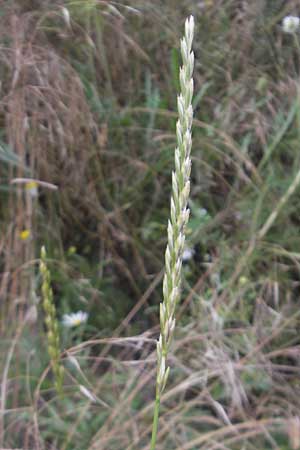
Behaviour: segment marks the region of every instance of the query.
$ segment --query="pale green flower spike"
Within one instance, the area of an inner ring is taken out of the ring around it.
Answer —
[[[60,342],[58,328],[58,324],[56,316],[56,309],[54,303],[51,285],[50,273],[47,267],[46,260],[46,251],[44,246],[41,248],[40,271],[42,278],[42,288],[43,306],[45,314],[45,321],[47,329],[48,351],[50,358],[55,381],[55,387],[58,393],[62,393],[62,386],[64,374],[64,369],[60,362]]]
[[[189,216],[188,201],[190,189],[190,182],[191,162],[190,155],[192,144],[191,130],[193,118],[192,100],[193,94],[193,81],[192,76],[194,65],[194,55],[192,51],[192,44],[194,32],[194,19],[192,15],[185,21],[185,34],[181,42],[181,53],[183,62],[179,75],[181,91],[177,98],[177,102],[179,118],[176,125],[177,147],[175,151],[175,170],[172,174],[172,187],[170,219],[168,223],[168,242],[165,255],[165,273],[163,283],[163,301],[160,305],[160,335],[157,345],[157,364],[156,397],[152,433],[151,450],[155,450],[161,396],[165,388],[169,373],[169,367],[167,367],[167,357],[175,327],[175,308],[180,296],[182,260],[185,241],[185,230]]]

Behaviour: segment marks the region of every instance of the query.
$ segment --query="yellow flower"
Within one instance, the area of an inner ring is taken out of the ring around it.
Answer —
[[[70,246],[68,249],[68,255],[72,255],[76,253],[77,250],[75,246]]]
[[[28,240],[28,239],[30,236],[30,230],[26,229],[22,230],[19,234],[20,239],[24,241]]]
[[[242,275],[239,279],[239,282],[240,286],[245,286],[248,282],[249,281],[247,277],[243,276]]]
[[[38,193],[38,184],[34,181],[30,181],[25,184],[25,187],[29,194],[33,197],[37,197]]]

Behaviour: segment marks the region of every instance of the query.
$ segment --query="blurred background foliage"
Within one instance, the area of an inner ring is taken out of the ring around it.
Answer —
[[[157,329],[174,151],[180,39],[186,15],[195,15],[195,80],[191,209],[187,246],[191,251],[184,265],[183,298],[179,306],[176,342],[172,354],[170,387],[165,396],[158,449],[300,449],[300,390],[299,285],[300,279],[299,190],[289,197],[279,212],[278,205],[300,170],[300,106],[299,102],[300,34],[283,34],[281,23],[286,14],[300,15],[300,8],[297,0],[168,0],[111,2],[96,0],[1,0],[0,5],[0,197],[0,225],[1,369],[2,374],[0,446],[34,449],[94,450],[147,449],[149,439],[155,368],[153,352]],[[40,299],[39,253],[42,245],[46,246],[59,322],[64,314],[80,310],[90,313],[87,324],[72,331],[61,327],[62,357],[67,372],[63,397],[54,394]],[[269,216],[276,213],[275,220],[265,233],[260,233]],[[39,180],[36,192],[19,179]],[[88,398],[83,387],[99,399]]]

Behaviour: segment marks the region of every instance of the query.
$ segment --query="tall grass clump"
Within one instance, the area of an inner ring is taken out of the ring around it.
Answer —
[[[180,69],[180,93],[177,100],[179,118],[176,126],[177,146],[175,150],[175,170],[172,174],[172,190],[170,214],[170,219],[168,223],[168,241],[165,256],[165,273],[163,281],[163,301],[160,305],[160,335],[157,344],[157,362],[156,395],[151,444],[151,450],[155,450],[161,397],[169,375],[169,367],[167,367],[167,355],[170,347],[175,326],[175,310],[180,294],[182,259],[185,240],[185,230],[189,216],[188,200],[190,191],[190,183],[191,161],[190,155],[192,144],[191,130],[193,117],[192,99],[193,95],[193,80],[192,76],[194,65],[194,55],[192,51],[192,44],[194,32],[194,19],[192,15],[185,21],[185,33],[181,43],[181,54],[183,63]]]

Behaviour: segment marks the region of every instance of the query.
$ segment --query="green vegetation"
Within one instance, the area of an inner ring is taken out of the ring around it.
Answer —
[[[168,358],[171,373],[162,396],[156,450],[271,449],[300,450],[300,306],[300,225],[299,221],[300,137],[300,31],[286,32],[296,23],[282,23],[286,15],[300,16],[299,6],[292,0],[261,0],[145,1],[108,2],[95,0],[8,0],[0,3],[0,69],[1,91],[0,128],[0,248],[1,348],[0,449],[111,450],[149,450],[155,394],[156,356],[169,209],[174,152],[176,145],[177,95],[180,88],[178,73],[181,62],[179,44],[186,17],[192,14],[195,19],[194,111],[190,211],[183,268],[182,294],[176,310],[176,327]],[[44,308],[43,281],[39,268],[41,246],[46,248],[47,291],[53,294],[52,324],[57,322],[55,355],[49,356],[49,329]],[[63,366],[64,376],[61,392],[57,375]]]

